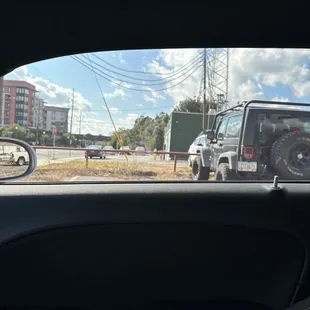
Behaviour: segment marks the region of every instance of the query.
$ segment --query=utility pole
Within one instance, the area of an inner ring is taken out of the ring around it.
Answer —
[[[204,48],[203,57],[204,57],[203,62],[203,113],[202,122],[203,122],[202,126],[203,130],[203,134],[205,134],[206,128],[206,120],[205,122],[206,114],[206,48]]]
[[[72,137],[72,130],[73,120],[74,104],[74,89],[73,87],[72,98],[71,113],[71,121],[70,126],[69,141],[69,145],[71,149]],[[70,148],[69,155],[71,158],[71,150]]]
[[[79,135],[81,135],[81,130],[82,116],[82,109],[80,112],[79,126]]]

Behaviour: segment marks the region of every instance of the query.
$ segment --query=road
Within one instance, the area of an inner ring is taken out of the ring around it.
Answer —
[[[85,161],[85,155],[84,151],[71,151],[71,157],[69,151],[65,150],[55,150],[55,152],[52,150],[36,150],[38,166],[49,164],[51,163],[51,159],[54,158],[57,159],[52,161],[53,163],[61,162],[74,161],[78,160]],[[134,154],[132,155],[128,155],[129,162],[141,163],[168,164],[166,163],[173,164],[173,161],[167,161],[161,160],[157,157],[155,161],[153,155],[138,155]],[[126,160],[125,155],[120,155],[117,153],[114,155],[107,155],[105,161],[116,162],[125,162]],[[182,166],[183,167],[187,167],[187,161],[182,160],[178,160],[177,165],[178,167]],[[98,157],[93,159],[89,159],[89,161],[101,161]]]
[[[25,173],[28,168],[28,165],[22,166],[12,165],[0,164],[0,180],[4,178],[11,177],[17,177]]]

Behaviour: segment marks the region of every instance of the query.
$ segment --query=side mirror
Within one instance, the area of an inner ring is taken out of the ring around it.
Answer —
[[[206,133],[207,139],[212,140],[214,140],[214,131],[209,131]]]
[[[37,163],[37,159],[36,154],[34,150],[30,145],[23,141],[15,139],[9,138],[4,138],[0,137],[0,183],[8,181],[14,181],[18,179],[23,178],[30,175],[36,168]]]
[[[219,140],[223,140],[224,138],[224,134],[222,133],[218,133],[218,135],[217,139]]]

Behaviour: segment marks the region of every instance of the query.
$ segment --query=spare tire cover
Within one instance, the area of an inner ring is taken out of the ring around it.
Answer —
[[[271,160],[274,169],[277,174],[284,179],[291,180],[310,180],[310,134],[302,132],[290,132],[280,137],[274,144],[272,148],[271,155]]]

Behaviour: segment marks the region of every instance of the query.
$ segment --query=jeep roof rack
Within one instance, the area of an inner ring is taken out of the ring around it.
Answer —
[[[216,114],[217,116],[221,115],[225,115],[227,113],[231,112],[235,112],[243,109],[244,108],[244,104],[247,102],[242,102],[244,103],[240,103],[234,106],[223,111],[219,112]]]
[[[276,101],[257,100],[256,100],[251,100],[247,101],[243,101],[244,103],[244,108],[248,108],[251,104],[271,104],[280,105],[285,106],[283,105],[292,106],[302,106],[309,107],[310,105],[309,103],[290,102]]]

